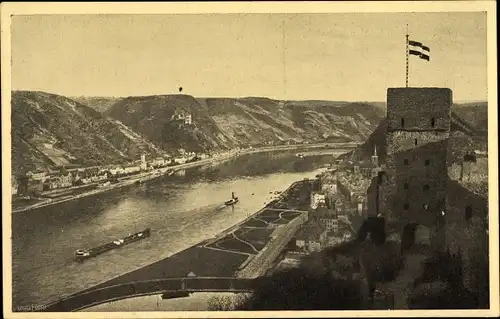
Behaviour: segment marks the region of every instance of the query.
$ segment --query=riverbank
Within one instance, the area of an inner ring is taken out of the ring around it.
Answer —
[[[108,186],[100,187],[95,188],[89,191],[76,194],[66,194],[60,197],[41,199],[37,202],[23,207],[13,208],[11,212],[15,213],[24,212],[61,203],[86,197],[103,193],[112,190],[117,189],[135,184],[153,180],[160,177],[164,176],[170,171],[174,172],[185,169],[201,166],[208,164],[214,164],[223,162],[229,160],[238,156],[257,153],[270,152],[284,150],[316,149],[321,148],[327,149],[332,148],[346,151],[350,148],[354,148],[360,143],[345,143],[331,144],[324,143],[320,144],[289,145],[248,149],[233,152],[225,156],[209,158],[189,163],[181,164],[174,166],[166,167],[120,179],[118,183],[112,184]]]
[[[97,187],[89,191],[78,194],[66,194],[60,197],[55,198],[43,199],[40,202],[24,207],[17,208],[12,210],[13,213],[18,213],[49,206],[73,200],[103,193],[112,190],[128,186],[153,180],[160,177],[164,176],[169,172],[175,172],[181,170],[208,164],[215,164],[234,158],[237,154],[233,154],[223,157],[206,159],[193,162],[167,167],[119,179],[118,183],[107,185],[109,186]],[[67,191],[71,193],[71,190]]]
[[[75,304],[79,302],[79,295],[108,287],[125,283],[136,283],[155,279],[185,277],[191,272],[199,277],[245,277],[240,275],[241,270],[251,266],[251,273],[261,273],[254,263],[248,263],[250,258],[269,254],[266,250],[276,250],[276,242],[280,238],[272,238],[282,229],[304,214],[304,212],[290,210],[296,208],[297,203],[290,201],[291,208],[275,209],[274,204],[270,203],[248,217],[211,238],[202,241],[168,257],[148,265],[121,275],[74,294],[62,298],[45,306],[43,311],[71,311],[67,307],[71,308],[74,300]],[[299,181],[291,184],[282,194],[282,202],[296,197],[298,191],[306,190],[309,181]],[[249,247],[259,248],[262,253],[249,251]],[[237,232],[237,237],[229,238]],[[149,240],[154,240],[154,228],[153,235]],[[303,198],[310,198],[304,194]],[[270,243],[273,249],[269,249]],[[243,241],[247,244],[242,246]]]

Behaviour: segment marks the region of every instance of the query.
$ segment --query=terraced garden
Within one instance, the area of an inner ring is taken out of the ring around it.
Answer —
[[[242,224],[239,228],[223,237],[207,245],[206,247],[225,250],[232,252],[247,254],[256,254],[262,250],[268,243],[271,235],[275,228],[271,225],[283,225],[287,224],[302,213],[293,211],[280,211],[269,209],[264,209],[262,212]]]
[[[249,244],[237,239],[232,235],[234,234],[229,234],[223,238],[207,246],[208,247],[209,247],[226,250],[230,251],[243,253],[250,254],[255,254],[259,252],[255,250],[254,250],[252,246],[249,245]]]
[[[251,219],[249,220],[243,224],[242,223],[242,227],[256,227],[265,228],[269,225],[264,222],[256,219]]]
[[[300,212],[290,211],[278,211],[266,209],[262,213],[255,217],[266,222],[271,223],[285,224],[289,222],[300,215],[301,214]]]
[[[253,246],[259,251],[263,249],[269,240],[270,236],[274,230],[269,228],[261,229],[255,229],[241,228],[234,232],[237,237],[247,242]]]

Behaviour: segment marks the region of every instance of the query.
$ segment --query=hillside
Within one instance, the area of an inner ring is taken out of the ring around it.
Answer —
[[[71,97],[69,98],[79,103],[87,106],[101,113],[103,113],[113,106],[115,103],[122,99],[121,97],[94,97],[81,96],[77,97]]]
[[[364,141],[377,126],[383,115],[383,111],[380,107],[365,103],[334,102],[326,101],[294,101],[288,102],[256,97],[240,98],[197,98],[187,95],[163,95],[159,96],[129,97],[117,102],[104,114],[118,120],[149,139],[163,149],[210,150],[224,149],[238,146],[242,147],[285,142],[322,141]],[[171,117],[177,112],[192,114],[193,125],[178,125]]]
[[[60,166],[83,165],[88,166],[109,163],[124,162],[137,159],[141,150],[151,154],[158,152],[152,144],[147,142],[144,138],[113,120],[104,117],[94,110],[77,102],[62,96],[42,92],[20,91],[13,91],[12,96],[12,153],[13,173],[18,174],[33,170]]]
[[[458,163],[465,154],[474,150],[487,151],[487,102],[479,102],[472,104],[456,104],[452,106],[451,129],[451,133],[448,146],[449,152],[449,156],[448,160],[449,164]],[[342,155],[340,159],[369,159],[373,152],[374,147],[376,144],[380,161],[385,163],[386,153],[386,142],[385,135],[387,124],[385,118],[361,146],[360,144],[354,151]]]
[[[478,130],[487,135],[488,121],[488,106],[487,102],[476,102],[472,103],[454,104],[453,108],[453,112],[457,115],[467,123]]]

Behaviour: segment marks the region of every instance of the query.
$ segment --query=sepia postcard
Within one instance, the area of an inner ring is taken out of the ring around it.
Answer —
[[[498,162],[496,5],[494,1],[335,2],[11,3],[1,4],[3,305],[6,318],[82,318],[339,317],[498,316]]]

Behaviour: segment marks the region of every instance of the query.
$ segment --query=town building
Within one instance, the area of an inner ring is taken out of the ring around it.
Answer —
[[[359,170],[362,176],[369,179],[374,177],[378,175],[376,174],[381,170],[379,166],[376,165],[371,162],[363,162],[359,164]]]
[[[109,169],[109,173],[113,176],[118,176],[124,174],[124,168],[121,166],[115,166]]]
[[[24,190],[23,195],[36,195],[40,194],[43,190],[43,182],[40,180],[34,180],[32,179],[27,181],[26,189]]]
[[[196,155],[196,156],[202,160],[205,159],[209,158],[209,155],[204,153],[200,153]]]
[[[34,171],[30,171],[26,173],[26,175],[29,179],[39,181],[43,181],[47,176],[47,172],[41,170],[38,170]]]
[[[182,125],[189,125],[193,124],[193,122],[192,115],[188,113],[178,110],[176,110],[176,112],[172,115],[171,120],[177,122]]]
[[[74,173],[74,182],[76,182],[79,184],[87,184],[99,182],[107,180],[109,175],[111,175],[108,170],[102,169],[100,169],[96,167],[92,167],[92,168],[83,169],[78,171]]]
[[[338,173],[338,179],[337,183],[338,187],[338,191],[349,201],[354,201],[357,195],[362,194],[366,194],[368,188],[370,184],[370,179],[363,176],[360,172],[356,173],[347,171],[342,171]]]
[[[326,174],[321,177],[321,191],[325,194],[331,194],[333,195],[337,193],[337,181],[336,172],[331,172]]]
[[[139,173],[141,170],[141,166],[138,164],[132,163],[134,164],[129,164],[124,166],[123,169],[123,174],[127,175]]]
[[[12,176],[11,187],[12,196],[13,195],[17,195],[19,187],[19,185],[17,180],[18,179],[14,177],[16,176]]]
[[[168,162],[163,158],[162,157],[158,157],[154,159],[149,163],[149,166],[155,168],[162,167],[166,166]]]
[[[308,252],[320,251],[323,247],[324,248],[327,242],[327,233],[326,228],[317,221],[313,220],[302,225],[296,235],[296,245],[298,249]]]
[[[107,180],[109,176],[108,171],[102,170],[103,171],[98,171],[97,174],[92,176],[91,178],[92,182],[100,182],[105,181]]]
[[[295,268],[299,267],[301,263],[301,258],[306,255],[305,253],[295,252],[288,252],[282,260],[277,264],[273,270],[273,272],[282,270],[286,269]]]
[[[339,224],[338,225],[337,213],[335,210],[329,209],[324,205],[319,205],[316,209],[309,212],[309,220],[315,220],[319,222],[325,228],[327,232],[337,232]]]
[[[67,171],[65,172],[61,172],[59,176],[58,175],[59,184],[59,188],[70,187],[73,185],[73,175],[71,172]]]
[[[311,197],[310,206],[312,210],[316,209],[319,205],[326,204],[326,197],[324,194],[315,192],[313,192],[311,193]]]
[[[180,157],[178,157],[174,158],[175,163],[180,164],[184,164],[189,160],[186,157],[182,156]]]
[[[332,231],[327,233],[327,246],[335,246],[348,241],[351,240],[352,236],[351,231],[347,229],[345,229],[345,224],[339,223],[337,218],[338,226],[336,231]]]
[[[147,170],[146,154],[145,156],[145,154],[141,154],[140,170],[144,171]]]

